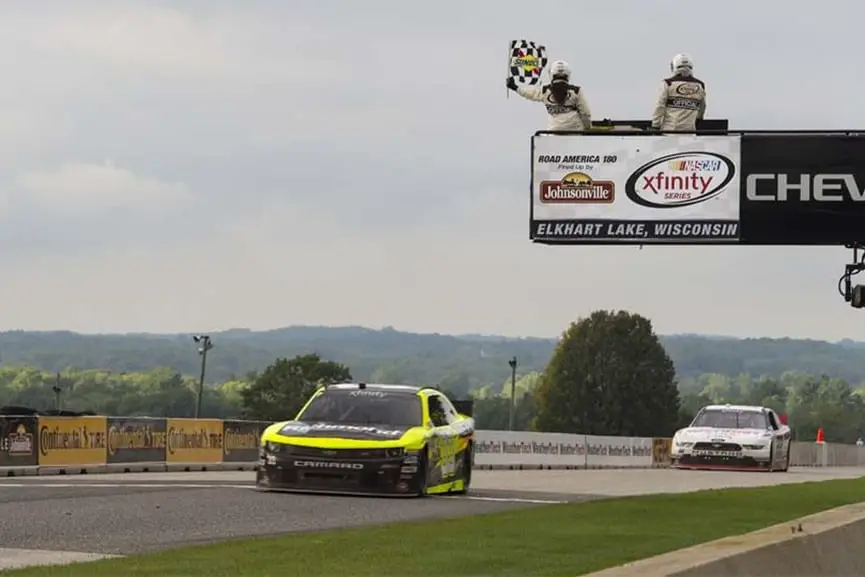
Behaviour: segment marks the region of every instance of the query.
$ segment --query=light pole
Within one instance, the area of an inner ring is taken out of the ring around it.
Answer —
[[[515,386],[517,362],[517,357],[515,356],[507,362],[511,369],[511,395],[509,413],[509,417],[508,430],[511,431],[513,430],[515,411]]]
[[[62,402],[61,401],[62,389],[60,385],[61,383],[61,377],[58,371],[55,376],[55,382],[52,388],[55,395],[55,408],[58,412],[60,410]]]
[[[201,357],[201,367],[199,383],[197,395],[195,414],[195,418],[198,419],[200,415],[203,392],[206,367],[207,352],[213,348],[213,345],[211,339],[208,335],[193,335],[193,341],[200,346],[198,348],[198,353]]]

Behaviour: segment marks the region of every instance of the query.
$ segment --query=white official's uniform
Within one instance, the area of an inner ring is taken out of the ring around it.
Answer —
[[[706,108],[706,90],[704,82],[689,75],[676,75],[671,77],[664,79],[657,100],[652,122],[652,126],[663,131],[695,131],[697,121],[703,119]]]
[[[517,86],[516,91],[519,95],[527,99],[544,103],[549,116],[548,125],[548,130],[565,130],[582,131],[591,129],[591,112],[587,101],[580,87],[568,84],[568,92],[564,103],[560,103],[553,98],[549,84],[538,88],[529,88],[522,86]]]

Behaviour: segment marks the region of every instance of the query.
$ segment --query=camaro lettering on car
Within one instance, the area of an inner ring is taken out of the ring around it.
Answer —
[[[359,470],[364,468],[364,464],[355,463],[329,462],[325,461],[294,461],[295,467],[310,468],[345,469]]]

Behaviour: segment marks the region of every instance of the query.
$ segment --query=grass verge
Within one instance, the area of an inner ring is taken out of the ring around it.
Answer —
[[[680,495],[659,495],[550,506],[448,520],[394,524],[385,526],[239,540],[125,558],[64,566],[31,568],[4,573],[2,577],[335,577],[482,577],[571,577],[731,535],[740,534],[835,507],[865,500],[865,478],[747,489],[714,490]]]

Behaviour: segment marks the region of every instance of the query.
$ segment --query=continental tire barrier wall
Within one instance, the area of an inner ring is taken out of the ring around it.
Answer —
[[[251,469],[257,463],[259,438],[269,422],[236,420],[90,416],[70,417],[0,416],[0,474],[85,473],[108,471],[144,471],[234,469]],[[608,468],[661,468],[669,466],[671,439],[616,437],[570,434],[478,430],[475,435],[474,462],[479,469],[527,469],[550,468],[575,469]],[[852,445],[793,442],[791,456],[791,465],[814,467],[865,466],[865,448]]]
[[[107,465],[120,465],[134,463],[140,465],[159,465],[166,461],[167,435],[167,419],[140,417],[108,417],[107,422],[108,429],[107,436]]]
[[[101,416],[71,417],[41,417],[37,417],[39,433],[36,445],[38,449],[38,463],[40,467],[53,468],[61,468],[70,467],[83,468],[105,466],[107,461],[107,417]]]

